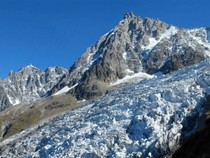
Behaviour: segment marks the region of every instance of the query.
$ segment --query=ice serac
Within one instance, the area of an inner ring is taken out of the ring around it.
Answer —
[[[42,98],[56,83],[60,81],[60,80],[64,75],[68,73],[68,70],[65,69],[60,67],[50,67],[43,71],[37,68],[32,65],[27,65],[29,66],[24,67],[17,72],[11,71],[6,79],[2,81],[3,87],[4,90],[7,95],[8,99],[8,102],[13,105],[20,104],[18,103],[25,102],[29,102]]]
[[[88,48],[81,58],[78,59],[70,69],[69,74],[51,90],[51,95],[66,86],[71,87],[76,84],[79,84],[69,92],[79,99],[88,99],[100,96],[106,93],[106,87],[110,86],[110,84],[114,83],[118,80],[122,80],[124,77],[131,76],[140,72],[152,75],[158,72],[161,72],[165,74],[185,67],[194,64],[198,63],[210,56],[210,44],[207,40],[208,36],[205,28],[189,29],[185,29],[176,27],[163,22],[158,19],[147,18],[143,19],[140,17],[136,16],[132,13],[127,13],[119,23],[119,24],[106,34],[101,37],[95,44]]]
[[[205,109],[204,104],[206,96],[208,96],[210,91],[210,61],[209,59],[196,65],[148,80],[139,83],[128,85],[127,87],[116,90],[82,107],[55,118],[52,120],[32,128],[26,130],[0,143],[0,156],[4,156],[8,158],[16,156],[19,157],[61,157],[65,158],[72,157],[117,157],[124,158],[131,157],[150,158],[163,157],[167,154],[174,151],[180,144],[180,140],[183,136],[188,135],[196,129],[199,118],[201,119]]]

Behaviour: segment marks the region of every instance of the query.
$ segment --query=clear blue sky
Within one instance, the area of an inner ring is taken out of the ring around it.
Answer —
[[[122,18],[125,13],[132,11],[137,15],[143,17],[147,17],[158,18],[163,21],[180,27],[189,27],[210,26],[210,0],[0,0],[0,77],[5,78],[11,69],[17,71],[22,67],[31,64],[43,70],[50,66],[62,66],[68,68],[85,52],[86,48],[93,44],[98,40],[100,36],[112,29]]]

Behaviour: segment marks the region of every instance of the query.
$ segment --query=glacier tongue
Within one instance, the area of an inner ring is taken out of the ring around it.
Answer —
[[[178,145],[183,131],[187,133],[191,132],[196,124],[190,129],[185,127],[188,124],[184,123],[188,116],[192,116],[203,111],[202,103],[204,100],[206,93],[209,93],[210,84],[208,84],[210,76],[209,61],[204,61],[197,65],[181,70],[175,72],[169,75],[165,75],[143,81],[137,84],[133,84],[125,88],[110,93],[86,106],[65,114],[39,126],[32,134],[26,134],[30,129],[23,132],[0,144],[1,149],[6,144],[8,144],[5,149],[0,151],[0,154],[10,158],[15,155],[19,157],[110,157],[149,157],[159,157],[173,150],[174,146]],[[21,134],[26,135],[19,140],[14,139],[22,136]],[[9,143],[12,141],[16,141],[14,145],[10,146]]]

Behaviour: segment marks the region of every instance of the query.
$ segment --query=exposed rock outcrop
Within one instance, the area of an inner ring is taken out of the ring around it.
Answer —
[[[209,32],[207,28],[189,29],[181,29],[165,23],[157,19],[147,18],[143,19],[128,12],[116,27],[106,34],[101,37],[96,44],[87,49],[83,56],[71,67],[68,75],[52,89],[51,93],[55,92],[61,88],[67,85],[71,87],[76,84],[78,85],[69,92],[79,99],[88,99],[105,94],[107,87],[112,83],[128,75],[132,75],[139,72],[145,72],[149,74],[153,74],[161,71],[163,73],[168,73],[190,65],[198,63],[208,57],[210,53],[210,45],[208,42]]]
[[[2,97],[0,98],[1,104],[0,103],[1,110],[3,110],[7,107],[11,105],[15,105],[20,103],[23,102],[29,102],[34,101],[43,97],[44,97],[47,92],[55,86],[55,84],[59,82],[62,78],[62,77],[68,73],[68,70],[65,69],[60,67],[50,67],[43,71],[31,65],[28,65],[17,72],[11,71],[6,79],[1,82],[2,83],[2,87],[0,87],[1,95]]]
[[[202,120],[197,118],[197,122],[203,123],[202,126],[198,126],[200,127],[200,129],[189,137],[184,143],[172,156],[172,158],[195,158],[193,157],[202,158],[206,158],[210,157],[210,111],[209,113],[210,107],[210,96],[208,96],[206,101],[205,103],[205,107],[207,111],[206,114],[202,117]]]

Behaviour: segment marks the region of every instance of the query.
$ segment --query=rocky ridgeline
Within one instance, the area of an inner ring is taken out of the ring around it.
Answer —
[[[18,104],[22,102],[29,102],[34,101],[41,98],[51,89],[55,86],[55,84],[61,80],[64,75],[68,73],[68,70],[65,69],[60,67],[50,67],[43,71],[31,65],[30,65],[23,68],[17,72],[11,71],[6,79],[2,80],[0,89],[1,93],[0,99],[1,101],[1,111],[10,106],[10,105],[14,105]]]
[[[131,13],[127,13],[117,26],[108,33],[104,35],[98,40],[96,44],[88,48],[81,58],[71,67],[69,75],[68,75],[52,89],[51,94],[66,86],[72,87],[74,84],[79,84],[69,92],[78,99],[88,99],[100,96],[106,93],[106,87],[117,80],[123,78],[127,75],[131,75],[140,72],[145,72],[149,74],[153,74],[159,72],[168,73],[190,65],[198,63],[208,57],[209,57],[210,47],[209,42],[209,32],[207,28],[187,29],[178,28],[163,22],[158,19],[155,20],[150,18],[143,19]]]
[[[210,56],[209,28],[184,29],[173,26],[156,19],[147,18],[143,19],[131,13],[127,13],[119,23],[119,24],[106,34],[101,37],[95,44],[88,48],[84,54],[78,59],[68,71],[62,68],[54,68],[54,71],[47,70],[44,72],[36,68],[28,68],[34,70],[26,70],[17,73],[11,72],[8,78],[1,85],[2,92],[0,97],[2,110],[9,104],[7,103],[16,104],[23,101],[29,101],[46,96],[50,96],[66,87],[70,89],[69,93],[80,100],[94,98],[106,94],[107,88],[113,83],[129,75],[133,75],[137,73],[142,72],[149,74],[154,74],[158,72],[167,73],[198,63]]]

